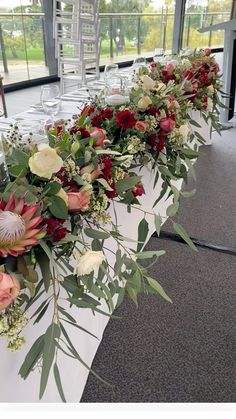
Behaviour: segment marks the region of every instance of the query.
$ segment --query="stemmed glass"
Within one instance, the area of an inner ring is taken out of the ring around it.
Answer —
[[[146,61],[145,57],[144,57],[138,56],[140,57],[136,57],[133,62],[133,69],[135,69],[135,70],[140,68],[144,66],[146,66]]]
[[[114,76],[118,75],[118,73],[119,69],[118,64],[109,64],[105,66],[104,73],[104,80],[106,85],[109,81],[110,77],[114,77]]]
[[[156,48],[154,52],[154,54],[153,61],[155,62],[159,62],[162,57],[163,59],[164,53],[164,49],[162,48]]]
[[[46,114],[50,115],[52,122],[54,117],[58,112],[60,108],[61,98],[60,100],[59,87],[56,85],[44,85],[46,86],[42,86],[40,99],[43,109]]]

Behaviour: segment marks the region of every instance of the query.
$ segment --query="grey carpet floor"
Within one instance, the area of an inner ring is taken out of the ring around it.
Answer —
[[[168,304],[156,295],[140,296],[138,310],[128,298],[116,312],[123,320],[110,320],[92,366],[94,370],[114,386],[106,386],[90,375],[81,402],[236,402],[236,257],[201,249],[196,254],[185,245],[157,239],[150,239],[147,249],[165,249],[166,253],[152,269],[152,274],[163,286],[173,300],[173,304]],[[190,180],[186,189],[197,188],[197,194],[193,198],[182,200],[181,209],[177,218],[192,236],[236,247],[236,130],[224,131],[222,139],[216,138],[213,147],[202,147],[202,154],[196,164],[197,182]],[[171,223],[166,223],[165,230],[171,230]]]

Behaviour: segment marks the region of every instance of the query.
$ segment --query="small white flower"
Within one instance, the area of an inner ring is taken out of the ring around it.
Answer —
[[[210,97],[211,96],[213,95],[215,90],[213,86],[214,85],[211,85],[207,87],[207,93]]]
[[[90,250],[81,256],[77,254],[77,263],[75,269],[75,273],[79,276],[83,275],[87,275],[96,270],[97,270],[105,259],[104,255],[103,255],[102,251],[90,251]]]
[[[185,141],[186,139],[187,141],[188,137],[190,130],[187,124],[184,124],[180,126],[179,128],[179,132],[183,137]]]
[[[81,177],[83,181],[87,183],[91,183],[92,180],[91,175],[90,173],[84,173]]]
[[[212,112],[213,108],[213,102],[211,98],[209,97],[208,96],[207,109],[209,112]]]

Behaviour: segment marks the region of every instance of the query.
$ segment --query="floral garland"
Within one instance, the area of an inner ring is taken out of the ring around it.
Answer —
[[[221,90],[222,86],[221,77],[218,63],[216,61],[214,56],[213,56],[210,48],[195,50],[192,55],[183,56],[172,60],[166,63],[161,61],[156,63],[154,62],[150,64],[150,70],[148,73],[153,80],[157,80],[167,84],[171,81],[176,85],[180,86],[192,104],[192,109],[200,111],[202,116],[206,122],[210,122],[215,130],[220,133],[219,116],[219,109],[224,106],[220,99],[223,93]],[[192,120],[191,123],[195,125]]]
[[[48,310],[52,309],[52,320],[45,333],[38,338],[29,351],[19,372],[23,380],[38,366],[41,370],[40,399],[44,394],[52,365],[59,394],[64,402],[65,398],[56,359],[57,351],[69,354],[79,361],[83,362],[73,345],[66,329],[67,325],[80,327],[70,312],[70,307],[88,308],[95,312],[107,314],[102,308],[102,301],[106,303],[110,313],[114,312],[114,306],[121,304],[126,293],[137,305],[137,295],[141,293],[156,292],[169,302],[171,300],[159,283],[149,275],[148,270],[141,263],[143,259],[156,260],[166,252],[159,250],[150,252],[143,249],[148,233],[148,224],[144,215],[138,226],[138,243],[135,251],[126,244],[129,239],[120,234],[115,215],[111,217],[115,202],[126,205],[129,212],[134,206],[140,209],[138,198],[145,193],[141,178],[138,174],[138,168],[148,165],[152,167],[155,186],[160,176],[162,181],[162,190],[153,207],[167,194],[174,198],[167,210],[167,217],[174,217],[179,209],[179,196],[191,196],[195,191],[179,192],[173,181],[186,178],[188,168],[193,172],[192,160],[198,156],[195,134],[190,125],[189,110],[203,97],[208,86],[199,87],[192,101],[183,85],[183,80],[177,79],[181,73],[178,66],[171,70],[176,79],[163,79],[163,65],[151,66],[149,74],[140,73],[136,78],[136,84],[130,93],[130,105],[109,107],[101,99],[85,105],[80,114],[73,117],[72,121],[58,121],[48,133],[48,142],[36,144],[32,135],[20,137],[16,126],[4,140],[6,163],[9,173],[0,197],[0,336],[7,338],[9,350],[18,350],[25,341],[21,331],[32,320],[36,325]],[[173,221],[173,229],[195,250],[195,246],[182,226]],[[153,212],[158,235],[164,219]],[[194,77],[183,79],[192,82],[200,73],[195,58],[193,62]],[[115,252],[106,246],[106,240],[113,240],[117,248]],[[110,250],[115,257],[115,264],[110,266],[107,257]],[[208,118],[210,112],[204,109]]]

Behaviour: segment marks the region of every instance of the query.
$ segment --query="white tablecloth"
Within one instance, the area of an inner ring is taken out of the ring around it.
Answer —
[[[0,338],[0,353],[1,363],[0,386],[0,402],[38,402],[40,372],[38,368],[24,381],[17,375],[25,356],[32,344],[40,334],[44,333],[51,321],[51,313],[48,311],[38,325],[34,326],[30,323],[23,332],[26,339],[26,343],[22,350],[16,353],[11,353],[6,350],[4,340]],[[97,336],[98,340],[73,327],[67,327],[72,340],[82,359],[89,365],[91,365],[102,337],[109,318],[103,315],[97,314],[94,316],[89,309],[81,309],[73,308],[71,314],[78,319],[79,325],[87,329]],[[77,361],[67,357],[60,352],[58,359],[58,365],[61,373],[61,377],[67,402],[79,402],[81,398],[86,382],[88,375],[88,370]],[[125,205],[116,204],[118,223],[121,226],[120,231],[123,235],[132,239],[137,239],[137,228],[138,224],[143,217],[143,213],[137,209],[133,209],[129,214]],[[161,179],[153,190],[154,175],[146,167],[140,172],[146,193],[140,199],[142,209],[153,213],[152,207],[154,202],[160,194],[161,186]],[[53,374],[51,374],[49,380],[42,402],[60,402],[61,400],[55,385]],[[165,200],[168,195],[168,190],[165,196],[154,209],[156,213],[166,217],[166,210],[172,199]],[[71,103],[63,102],[63,110],[72,114],[76,111],[76,103]],[[155,230],[154,223],[154,217],[148,214],[146,218],[149,223],[149,233],[148,240]],[[26,113],[19,116],[29,119],[42,119],[43,116],[39,114]],[[177,181],[176,185],[180,190],[182,181]],[[62,112],[58,117],[69,116]],[[156,299],[156,304],[160,304],[158,295]],[[115,248],[115,244],[110,243],[110,248]],[[108,256],[112,263],[111,252]],[[110,361],[104,358],[105,363]],[[114,320],[120,322],[123,320]],[[105,304],[103,309],[106,310]]]

